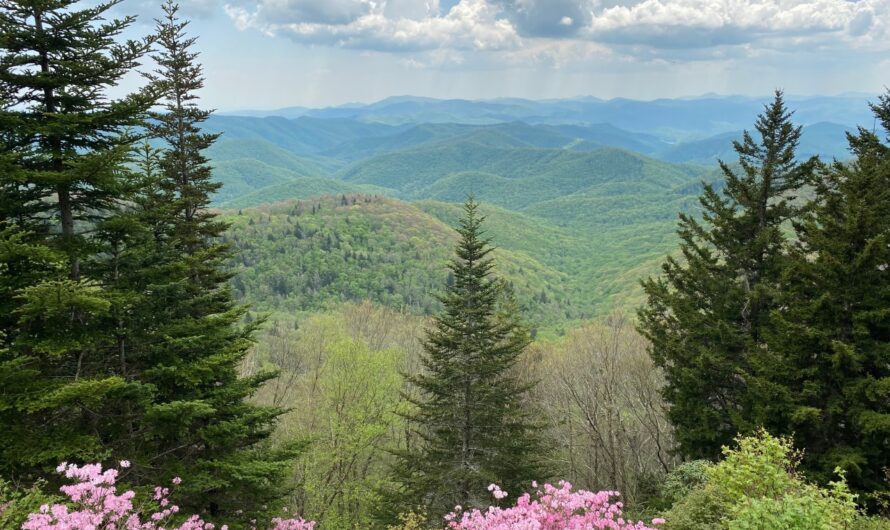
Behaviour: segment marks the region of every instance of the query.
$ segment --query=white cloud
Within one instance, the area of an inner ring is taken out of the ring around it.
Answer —
[[[503,53],[503,60],[510,64],[527,67],[532,66],[543,66],[558,69],[566,68],[571,64],[597,59],[611,58],[612,54],[609,48],[597,43],[573,39],[537,39],[520,49]]]
[[[254,12],[249,12],[242,7],[227,5],[226,11],[240,29],[251,27],[270,34],[286,36],[298,42],[332,45],[341,47],[391,51],[407,51],[428,50],[442,47],[483,51],[500,50],[519,46],[520,40],[516,31],[509,21],[498,17],[499,9],[484,0],[463,0],[443,16],[438,16],[438,2],[405,0],[396,3],[353,0],[369,6],[368,12],[338,24],[279,17],[278,13],[285,11],[276,5],[289,0],[263,0]],[[268,8],[270,1],[275,10],[275,16],[269,14]],[[418,16],[421,6],[427,11],[428,16]]]
[[[583,33],[586,38],[608,42],[626,44],[639,44],[657,47],[706,47],[757,42],[766,39],[787,39],[791,44],[812,39],[832,39],[855,45],[855,40],[879,29],[874,22],[874,12],[880,12],[890,17],[890,0],[863,0],[856,2],[845,0],[645,0],[631,5],[616,5],[602,10],[595,14]]]
[[[305,23],[330,24],[334,25],[347,24],[371,12],[375,6],[374,0],[260,0],[257,12],[260,18],[268,23],[292,23],[296,22]]]
[[[554,46],[556,42],[593,42],[645,60],[663,57],[681,61],[723,57],[740,53],[755,55],[762,49],[890,49],[890,0],[458,0],[334,0],[255,0],[249,6],[235,2],[224,8],[239,30],[251,28],[303,43],[393,52],[414,52],[440,49],[507,52],[528,51],[534,57],[543,50],[567,50],[568,46]]]
[[[438,15],[440,9],[438,0],[386,0],[383,10],[383,13],[387,18],[394,19],[406,18],[414,20],[421,20]]]

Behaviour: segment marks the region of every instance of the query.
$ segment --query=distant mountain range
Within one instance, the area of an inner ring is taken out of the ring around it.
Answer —
[[[440,248],[447,232],[441,222],[454,222],[454,204],[471,194],[485,203],[492,220],[492,237],[505,254],[507,271],[526,307],[543,307],[535,317],[551,325],[631,307],[640,301],[639,277],[656,270],[658,262],[674,248],[677,212],[694,212],[703,182],[721,182],[717,159],[735,164],[734,141],[753,125],[765,99],[712,97],[648,102],[586,98],[554,101],[499,100],[472,101],[400,97],[372,104],[323,109],[283,108],[280,116],[214,115],[204,127],[223,136],[208,152],[223,187],[214,200],[218,208],[242,210],[233,233],[240,247],[254,248],[239,290],[245,298],[271,310],[312,310],[343,297],[359,299],[367,293],[357,278],[382,287],[401,277],[409,284],[373,289],[377,301],[429,310],[434,301],[428,294],[445,255],[438,249],[427,257],[418,248],[426,230]],[[847,158],[846,133],[860,123],[870,126],[867,96],[788,98],[803,131],[799,157]],[[317,210],[293,201],[325,196],[325,216],[300,219]],[[387,232],[413,225],[414,243]],[[277,277],[274,289],[263,283]]]
[[[246,206],[276,199],[307,197],[320,193],[375,191],[405,198],[455,198],[457,194],[475,190],[482,196],[497,188],[504,202],[509,194],[524,195],[523,186],[532,186],[535,194],[561,193],[576,186],[564,182],[601,179],[616,168],[609,165],[622,158],[642,160],[641,166],[666,168],[668,164],[696,165],[702,174],[715,167],[718,159],[731,162],[735,159],[732,142],[742,137],[741,129],[683,142],[671,141],[652,133],[633,132],[608,123],[549,125],[516,121],[482,125],[454,123],[430,123],[393,125],[363,122],[351,118],[269,117],[214,116],[206,123],[206,129],[224,134],[209,153],[216,167],[216,176],[225,186],[215,199],[219,205]],[[843,159],[848,156],[845,134],[853,128],[836,123],[820,122],[804,127],[799,155]],[[518,172],[505,166],[511,162],[518,165],[533,163],[537,179],[534,186],[527,180],[511,180],[503,187],[498,178],[512,179]],[[434,182],[449,176],[451,184]],[[507,161],[492,169],[495,159]],[[676,170],[689,173],[688,166]],[[528,204],[523,198],[515,204]],[[615,149],[625,152],[607,154]],[[373,184],[374,188],[357,184]]]
[[[620,98],[605,100],[590,97],[540,101],[511,98],[477,101],[457,99],[445,100],[409,96],[391,97],[372,104],[355,104],[319,109],[296,107],[265,111],[242,111],[229,114],[257,117],[277,116],[287,118],[307,117],[326,119],[336,118],[394,125],[433,123],[488,124],[521,121],[532,124],[582,124],[609,123],[628,131],[654,133],[672,140],[699,139],[716,134],[740,130],[751,126],[753,118],[771,98],[709,95],[695,98],[667,99],[643,101]],[[795,110],[795,120],[804,125],[829,122],[849,127],[860,125],[870,126],[873,118],[866,104],[876,96],[865,94],[846,94],[837,96],[786,96],[789,106]]]

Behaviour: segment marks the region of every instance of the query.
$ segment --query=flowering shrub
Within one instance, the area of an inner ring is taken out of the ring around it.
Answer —
[[[101,464],[92,464],[81,466],[63,463],[57,468],[58,472],[74,482],[59,489],[71,502],[41,506],[38,512],[30,514],[22,526],[22,530],[214,530],[215,525],[204,521],[197,515],[186,516],[181,524],[176,525],[171,521],[180,509],[170,501],[170,488],[156,486],[153,497],[154,511],[140,510],[132,504],[136,493],[130,490],[118,494],[116,484],[119,472],[116,468],[103,470]],[[276,518],[271,521],[271,530],[313,530],[315,523],[301,519],[288,519]],[[121,461],[120,466],[125,469],[131,464],[127,461]],[[178,477],[172,481],[175,486],[181,481]],[[228,530],[227,525],[221,525],[219,530]]]
[[[464,511],[458,506],[446,519],[450,530],[654,530],[641,522],[626,521],[622,517],[622,504],[610,500],[619,493],[610,491],[593,492],[582,490],[573,492],[571,484],[563,481],[556,486],[547,483],[533,495],[526,493],[518,498],[515,506],[504,508],[492,506],[483,512],[479,510]],[[490,485],[489,490],[495,499],[499,501],[508,495],[496,485]],[[664,520],[654,519],[652,525],[662,524]]]

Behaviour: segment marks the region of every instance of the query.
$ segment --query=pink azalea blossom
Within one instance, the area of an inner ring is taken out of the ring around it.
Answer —
[[[619,493],[611,491],[592,492],[583,490],[573,491],[569,482],[560,482],[557,487],[547,483],[533,495],[525,493],[517,499],[515,506],[503,508],[493,506],[483,511],[477,509],[463,512],[459,508],[445,517],[449,530],[655,530],[641,522],[626,521],[622,516],[622,503],[610,500]],[[496,485],[492,484],[488,489],[498,501],[508,495]],[[652,525],[664,524],[664,519],[653,519]]]
[[[215,526],[203,520],[197,515],[191,515],[179,526],[170,525],[170,518],[179,512],[179,507],[170,501],[170,488],[155,487],[153,498],[157,511],[139,510],[133,504],[135,493],[129,490],[119,494],[115,485],[118,475],[118,469],[103,469],[100,464],[77,465],[61,463],[56,470],[74,483],[61,486],[60,491],[70,500],[67,504],[42,505],[37,512],[29,514],[21,530],[214,530]],[[301,519],[274,518],[271,522],[270,530],[314,530],[314,522]],[[130,463],[125,460],[120,462],[121,468],[127,468]],[[178,477],[173,480],[173,484],[180,484],[182,480]],[[228,525],[222,525],[219,530],[228,530]]]

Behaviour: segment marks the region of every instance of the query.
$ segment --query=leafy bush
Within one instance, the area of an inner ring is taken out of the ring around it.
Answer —
[[[27,519],[30,513],[38,511],[40,506],[56,501],[58,498],[46,494],[41,490],[44,483],[40,482],[25,491],[16,491],[7,483],[0,480],[0,529],[19,529]]]
[[[890,519],[878,517],[869,517],[867,518],[861,518],[857,523],[856,530],[890,530]]]
[[[681,464],[672,470],[665,478],[661,484],[659,490],[663,502],[665,502],[667,507],[673,506],[677,502],[686,497],[693,491],[701,488],[707,482],[708,470],[714,465],[710,462],[705,460],[696,460]]]
[[[855,503],[855,497],[849,490],[842,476],[826,488],[820,488],[805,481],[797,471],[800,454],[793,449],[790,439],[774,437],[762,430],[755,436],[737,439],[738,447],[734,449],[724,448],[725,459],[718,464],[704,467],[705,482],[681,498],[665,515],[668,530],[745,530],[749,529],[804,530],[834,530],[840,528],[861,528],[865,520],[860,516]]]

